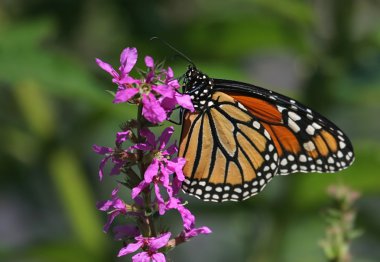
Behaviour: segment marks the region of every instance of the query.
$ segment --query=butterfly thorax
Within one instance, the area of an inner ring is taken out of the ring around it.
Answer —
[[[185,75],[184,82],[185,86],[184,87],[184,93],[188,94],[191,98],[196,111],[202,111],[207,108],[209,103],[211,100],[212,91],[213,87],[213,80],[192,66],[189,67]]]

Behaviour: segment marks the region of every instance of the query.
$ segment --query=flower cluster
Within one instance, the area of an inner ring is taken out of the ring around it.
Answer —
[[[94,145],[93,150],[97,153],[104,156],[99,166],[99,177],[101,181],[104,176],[104,169],[107,162],[112,164],[110,175],[124,175],[125,181],[121,183],[112,191],[111,199],[97,203],[97,209],[108,213],[108,218],[103,230],[107,233],[117,217],[125,224],[112,227],[116,238],[126,243],[117,256],[123,256],[140,250],[142,251],[132,257],[132,261],[166,261],[165,253],[176,246],[200,234],[208,234],[212,231],[207,227],[195,227],[195,217],[185,206],[178,195],[184,177],[183,170],[186,160],[175,156],[178,151],[176,143],[170,144],[170,139],[174,131],[173,127],[166,128],[158,138],[149,128],[163,122],[169,118],[176,105],[193,112],[194,108],[189,96],[178,92],[180,86],[171,68],[164,69],[160,65],[156,65],[151,57],[145,56],[146,70],[138,80],[129,74],[137,62],[137,48],[125,48],[122,53],[120,59],[121,66],[116,70],[110,65],[96,58],[99,66],[113,77],[112,81],[118,86],[113,103],[129,102],[139,107],[137,118],[129,121],[123,127],[123,131],[116,133],[115,147],[106,147]],[[171,237],[175,234],[156,227],[156,219],[172,209],[178,210],[183,222],[183,230],[175,237]],[[128,203],[118,196],[121,184],[130,189],[133,203]]]
[[[194,111],[190,97],[177,92],[180,86],[178,82],[174,77],[173,71],[170,67],[165,70],[155,65],[153,58],[149,56],[145,56],[145,63],[148,69],[145,75],[142,79],[136,79],[129,75],[137,61],[137,52],[136,48],[125,48],[121,54],[119,72],[118,72],[110,65],[99,59],[95,59],[99,66],[113,77],[112,81],[119,86],[115,96],[114,103],[130,102],[143,103],[142,114],[149,122],[156,124],[160,123],[168,119],[168,114],[174,109],[177,104],[186,109]]]

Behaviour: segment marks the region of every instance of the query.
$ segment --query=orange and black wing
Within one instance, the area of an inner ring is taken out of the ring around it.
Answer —
[[[185,180],[182,187],[185,192],[207,201],[240,201],[246,199],[262,190],[277,172],[279,159],[275,144],[265,126],[245,107],[230,96],[222,92],[214,92],[206,109],[195,113],[185,113],[180,145],[179,156],[186,158],[187,162],[184,168]]]
[[[337,126],[321,115],[298,102],[287,97],[259,87],[238,82],[226,80],[220,80],[214,79],[215,89],[219,89],[223,90],[237,101],[241,103],[260,123],[268,131],[277,151],[279,158],[279,163],[278,174],[284,175],[296,172],[336,172],[345,168],[352,164],[354,157],[353,148],[348,138]]]

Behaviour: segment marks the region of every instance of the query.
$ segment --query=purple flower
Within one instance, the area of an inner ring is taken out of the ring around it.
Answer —
[[[108,218],[106,223],[104,226],[103,231],[107,233],[109,229],[111,224],[116,217],[121,214],[127,214],[127,209],[126,205],[122,199],[121,199],[117,196],[119,189],[118,187],[112,191],[111,198],[110,200],[102,201],[97,203],[97,208],[102,211],[107,211],[111,210],[112,211],[108,212]]]
[[[174,74],[173,70],[169,67],[166,73],[165,85],[169,87],[169,90],[172,90],[171,96],[168,95],[161,98],[161,103],[167,112],[171,112],[176,106],[177,104],[184,108],[189,110],[194,113],[194,108],[190,96],[186,94],[182,94],[177,91],[178,90],[180,86],[177,79],[174,78]]]
[[[93,145],[93,151],[97,153],[98,154],[106,156],[102,159],[102,160],[99,167],[99,179],[102,180],[104,173],[104,168],[106,163],[110,160],[112,161],[114,165],[110,173],[110,175],[115,175],[120,173],[120,170],[124,164],[126,160],[126,151],[120,149],[120,147],[124,141],[125,141],[129,138],[130,132],[129,130],[126,131],[117,133],[115,142],[116,146],[116,149],[110,147],[106,147],[95,145]]]
[[[144,180],[136,187],[132,191],[132,198],[134,198],[144,189],[154,182],[156,195],[159,204],[163,204],[163,199],[159,191],[159,185],[165,187],[170,198],[173,194],[173,189],[170,183],[170,175],[175,173],[177,181],[184,181],[184,176],[182,170],[185,160],[182,158],[175,158],[170,161],[170,157],[178,151],[177,147],[173,144],[167,147],[168,142],[174,131],[174,127],[168,127],[163,132],[161,136],[156,140],[155,135],[148,129],[141,130],[141,136],[146,137],[146,142],[140,143],[133,146],[130,148],[146,151],[153,153],[153,158],[151,163],[147,168],[144,174]]]
[[[152,259],[153,261],[162,262],[166,261],[164,254],[157,251],[162,247],[166,246],[170,238],[171,234],[172,233],[168,232],[156,237],[148,237],[138,236],[134,239],[138,242],[128,244],[127,246],[122,248],[119,252],[118,257],[126,255],[134,252],[141,248],[145,251],[141,252],[132,257],[132,262],[148,262]]]
[[[193,228],[189,230],[183,230],[180,235],[181,239],[182,237],[184,241],[188,241],[188,240],[201,234],[209,234],[213,232],[207,227],[205,226],[202,227],[198,228]]]
[[[183,223],[184,230],[181,232],[180,237],[185,241],[200,234],[208,234],[212,232],[208,227],[205,227],[195,228],[195,218],[193,214],[186,208],[184,206],[180,201],[179,199],[172,197],[169,201],[167,205],[167,209],[175,209],[180,213]]]
[[[140,81],[136,80],[129,76],[129,74],[132,69],[136,63],[138,54],[137,53],[137,49],[135,48],[130,48],[128,47],[123,50],[120,57],[120,62],[119,73],[109,64],[104,62],[101,60],[97,58],[96,59],[97,64],[104,70],[110,74],[113,78],[113,82],[119,85],[130,84],[135,83]]]

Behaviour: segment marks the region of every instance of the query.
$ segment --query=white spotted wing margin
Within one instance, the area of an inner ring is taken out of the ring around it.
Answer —
[[[221,92],[215,92],[207,107],[202,111],[194,113],[189,112],[185,114],[181,137],[179,156],[186,158],[187,163],[184,168],[185,180],[182,186],[184,192],[206,201],[222,202],[227,201],[242,201],[260,192],[277,172],[279,159],[276,149],[268,132],[246,108],[231,97]]]

